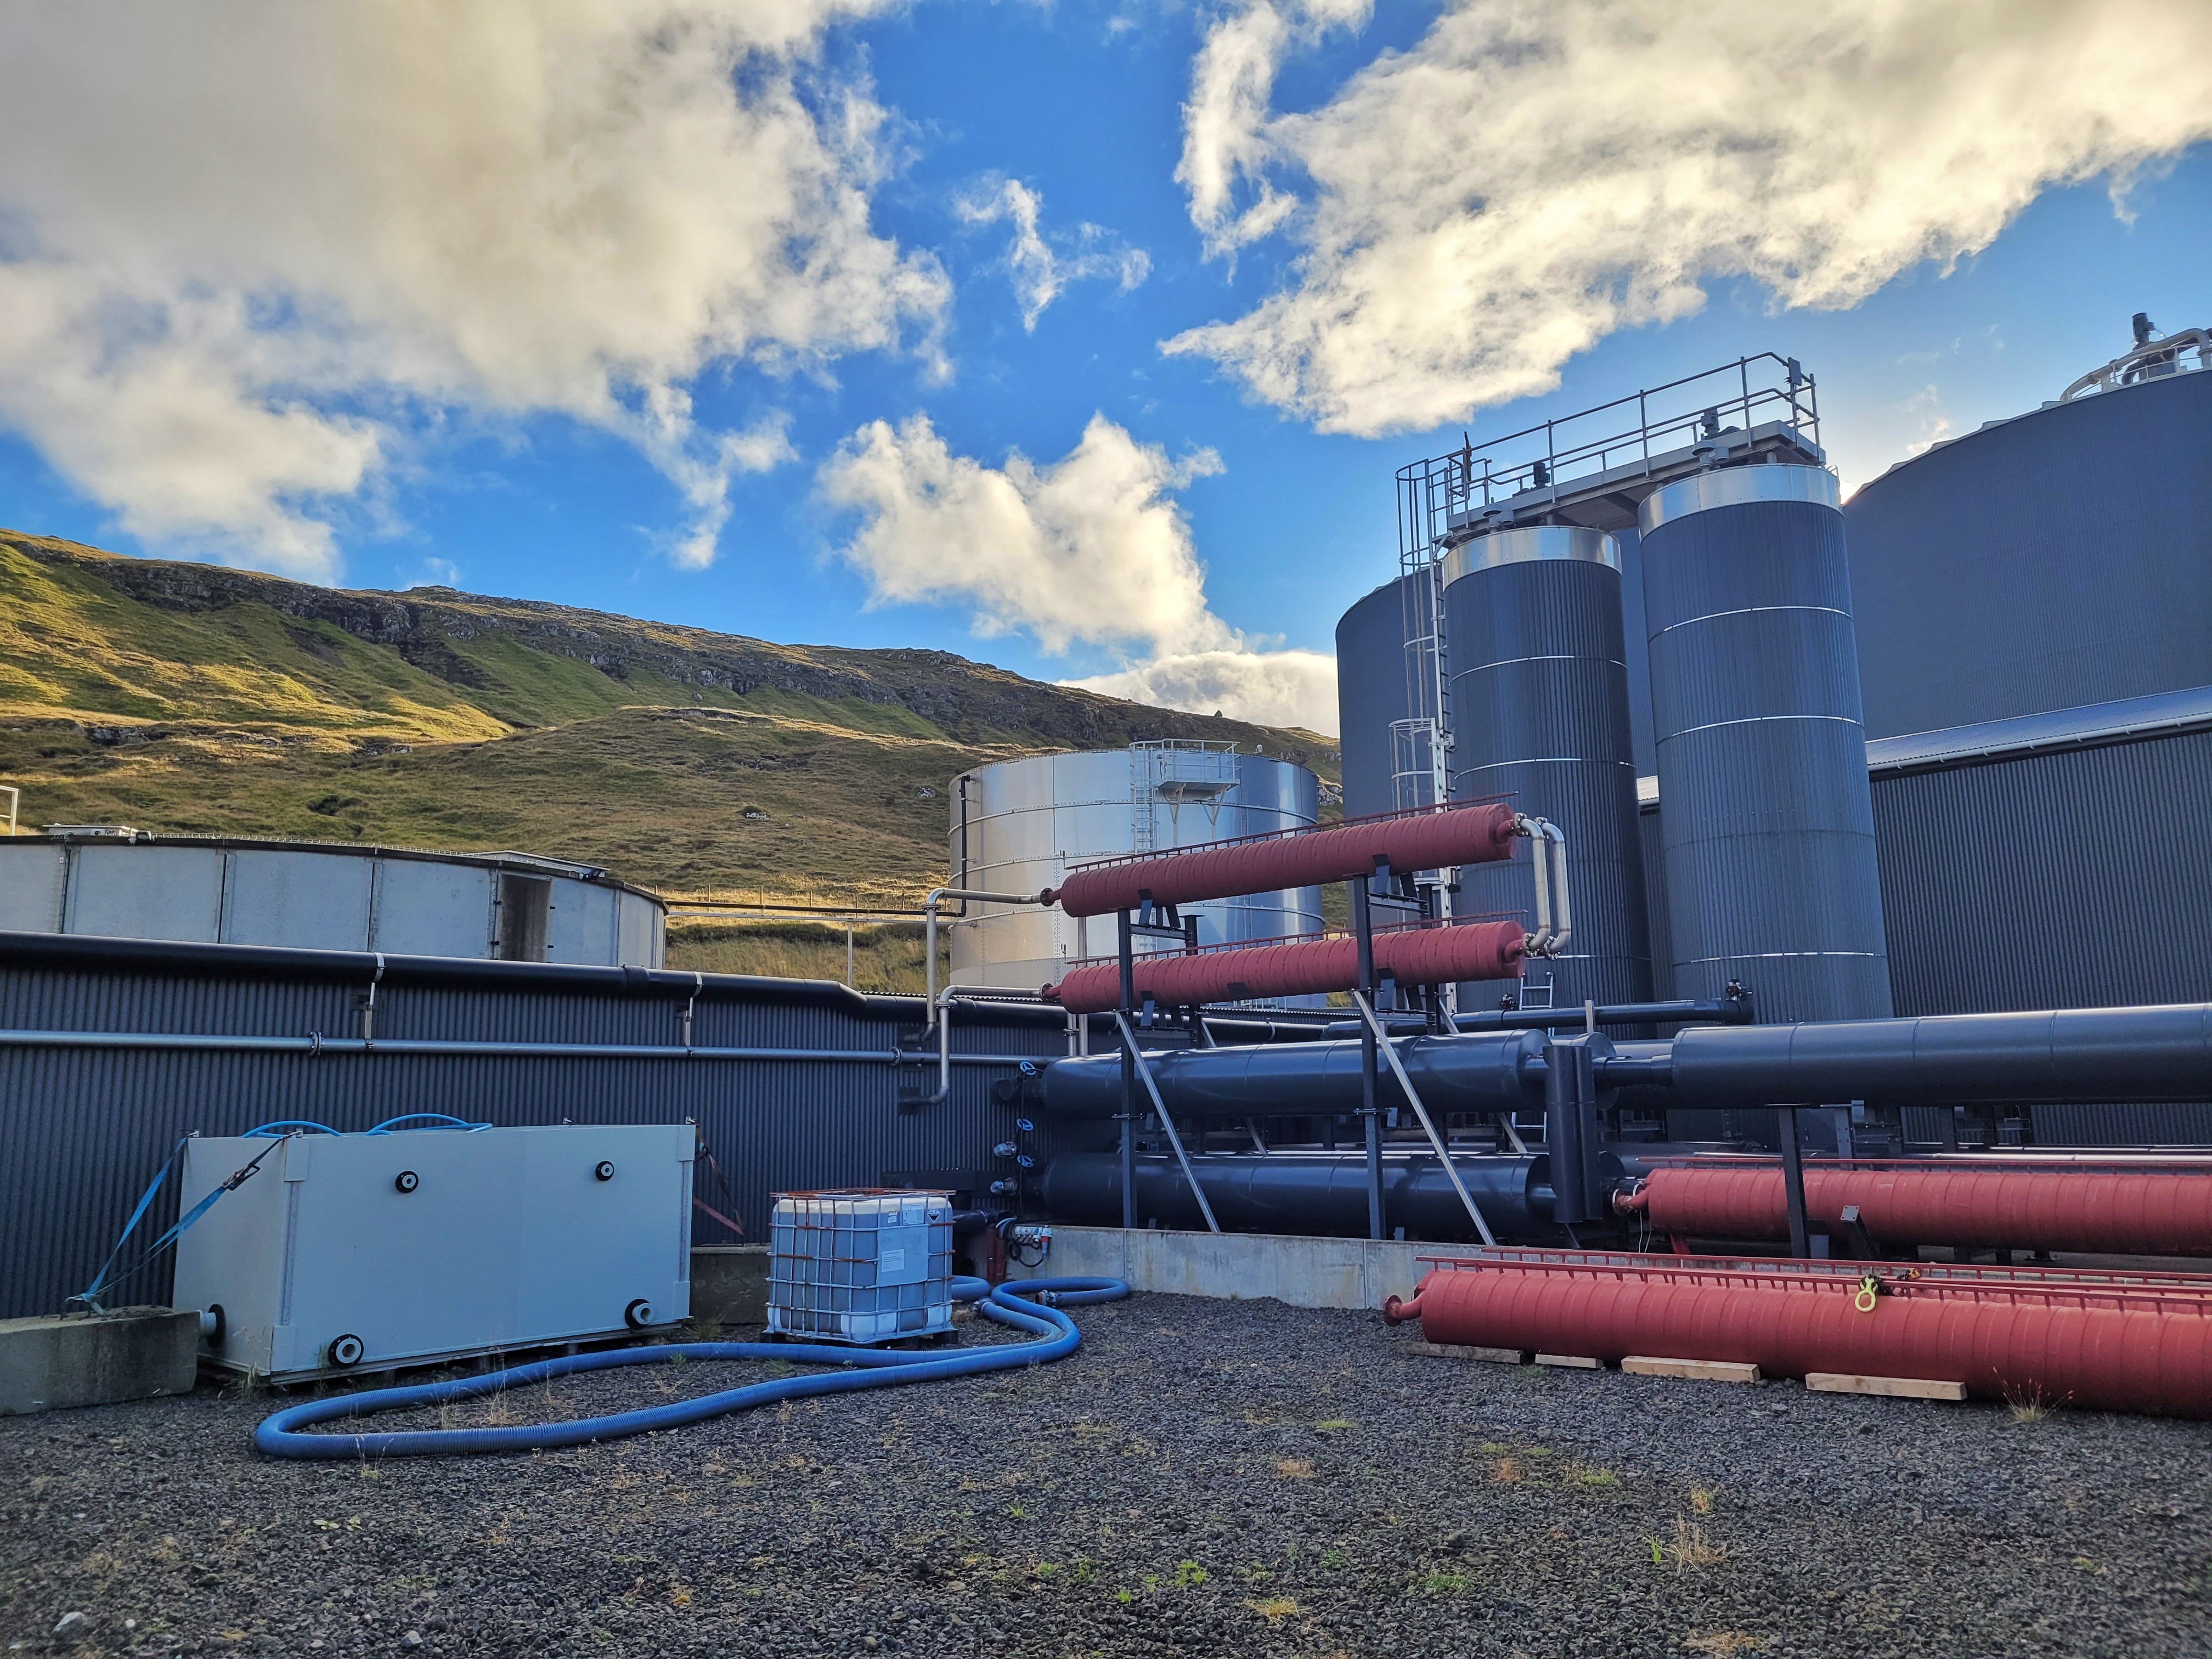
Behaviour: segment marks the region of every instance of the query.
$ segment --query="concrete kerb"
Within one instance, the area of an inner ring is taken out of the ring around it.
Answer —
[[[1437,1249],[1431,1244],[1334,1237],[1063,1226],[1054,1224],[1051,1254],[1036,1267],[1013,1267],[1014,1277],[1104,1276],[1125,1279],[1134,1291],[1234,1299],[1272,1298],[1300,1307],[1378,1310],[1389,1295],[1410,1296],[1422,1272],[1414,1256]]]

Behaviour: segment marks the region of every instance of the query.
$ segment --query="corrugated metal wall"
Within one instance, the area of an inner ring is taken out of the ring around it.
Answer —
[[[1972,433],[1902,464],[1856,491],[1845,508],[1869,734],[1884,738],[2212,683],[2212,373],[2189,373],[2045,409]]]
[[[1872,776],[1870,791],[1898,1015],[2212,1001],[2212,732],[2202,732]],[[2212,1145],[2212,1105],[2051,1106],[2035,1109],[2032,1119],[2039,1142],[2083,1145]],[[1666,897],[1659,832],[1662,805],[1640,813],[1652,919],[1656,996],[1668,997]]]
[[[696,1121],[732,1190],[726,1195],[702,1159],[697,1195],[760,1237],[771,1191],[878,1182],[890,1170],[988,1170],[992,1145],[1011,1134],[1013,1112],[989,1097],[1005,1067],[956,1065],[949,1102],[905,1113],[897,1105],[901,1077],[934,1088],[934,1066],[602,1057],[436,1056],[0,1048],[0,1317],[56,1310],[91,1279],[153,1173],[185,1133],[234,1134],[271,1119],[305,1118],[350,1132],[408,1112],[441,1112],[500,1124]],[[0,951],[0,1029],[302,1036],[358,1036],[361,981],[337,983],[277,972],[216,977],[180,966],[60,965]],[[564,971],[514,965],[473,983],[381,986],[374,1029],[379,1040],[676,1044],[684,1000],[659,984],[645,995],[560,981]],[[876,999],[867,1009],[804,1004],[712,988],[697,1006],[692,1042],[701,1047],[891,1050],[921,1020],[920,999]],[[1050,1056],[1066,1052],[1058,1026],[963,1008],[953,1026],[955,1053]],[[168,1293],[167,1265],[132,1287],[126,1300],[160,1301]],[[725,1231],[697,1216],[698,1242],[728,1242]],[[167,1191],[148,1222],[158,1231],[175,1216]]]
[[[2212,1001],[2212,732],[2168,737],[1873,778],[1872,796],[1899,1015]],[[2212,1104],[2160,1107],[2042,1107],[2033,1113],[2037,1139],[2051,1144],[2212,1144]]]

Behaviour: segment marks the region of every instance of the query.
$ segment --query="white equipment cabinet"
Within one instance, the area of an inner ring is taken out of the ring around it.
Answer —
[[[180,1201],[184,1212],[264,1152],[254,1175],[217,1200],[178,1243],[173,1305],[220,1312],[220,1328],[202,1346],[212,1364],[275,1379],[395,1366],[602,1336],[675,1322],[689,1317],[691,1181],[696,1130],[682,1124],[410,1130],[357,1134],[296,1133],[271,1150],[268,1138],[192,1138],[186,1146]]]

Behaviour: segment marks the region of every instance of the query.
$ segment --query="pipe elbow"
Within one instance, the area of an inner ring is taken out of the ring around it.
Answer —
[[[1612,1197],[1612,1206],[1617,1213],[1625,1215],[1645,1212],[1649,1209],[1650,1197],[1648,1191],[1640,1184],[1632,1191],[1616,1191]]]

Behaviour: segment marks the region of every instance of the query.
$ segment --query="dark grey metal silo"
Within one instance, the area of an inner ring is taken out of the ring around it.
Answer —
[[[1419,799],[1400,800],[1404,787],[1395,776],[1399,764],[1393,753],[1404,744],[1398,728],[1421,714],[1419,674],[1433,672],[1433,660],[1420,654],[1419,641],[1431,635],[1425,595],[1433,590],[1433,577],[1424,570],[1379,586],[1353,605],[1342,617],[1336,629],[1340,745],[1345,817],[1365,817],[1423,804]],[[1409,653],[1409,637],[1417,647]]]
[[[1716,997],[1732,978],[1751,987],[1763,1022],[1888,1018],[1892,1006],[1843,519],[1835,477],[1820,468],[1769,464],[1708,471],[1658,489],[1641,507],[1641,550],[1674,996]]]
[[[1509,794],[1518,810],[1554,823],[1566,835],[1574,927],[1565,955],[1530,965],[1529,980],[1462,987],[1461,1008],[1495,1008],[1504,994],[1540,999],[1547,981],[1554,1006],[1649,1000],[1651,985],[1622,602],[1620,550],[1613,538],[1592,529],[1552,526],[1504,528],[1455,547],[1443,562],[1453,735],[1452,796],[1458,799]],[[1468,915],[1528,911],[1531,902],[1529,860],[1463,868],[1455,911]]]

